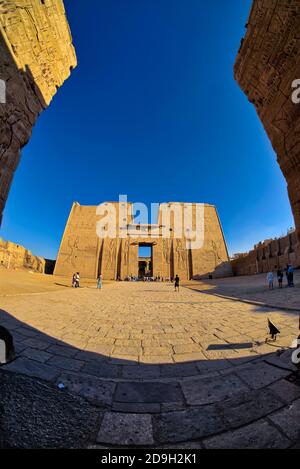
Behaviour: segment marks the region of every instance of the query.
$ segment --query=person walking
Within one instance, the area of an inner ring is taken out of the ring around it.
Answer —
[[[178,291],[179,293],[180,283],[180,279],[178,275],[176,275],[175,280],[175,291]]]
[[[268,272],[267,277],[267,281],[269,286],[269,290],[273,290],[274,288],[274,279],[273,272],[269,271],[271,272]]]
[[[290,287],[294,287],[294,269],[292,265],[290,265],[288,269],[288,275],[289,285]]]
[[[101,291],[102,287],[102,275],[101,273],[98,277],[97,285],[97,289],[100,289]]]
[[[284,277],[283,271],[279,268],[277,271],[277,276],[279,288],[282,289],[283,287],[283,275]]]
[[[75,277],[75,288],[80,288],[80,275],[78,271]]]
[[[286,276],[288,287],[290,286],[289,273],[290,264],[289,266],[287,263],[287,266],[285,270]]]
[[[72,279],[72,288],[75,288],[76,284],[76,275],[74,272]]]

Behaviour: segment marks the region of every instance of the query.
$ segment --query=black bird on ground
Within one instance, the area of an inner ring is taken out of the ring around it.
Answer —
[[[269,334],[271,335],[272,340],[274,340],[276,341],[278,333],[279,335],[280,333],[280,332],[274,324],[268,319]],[[266,341],[268,340],[267,338]]]

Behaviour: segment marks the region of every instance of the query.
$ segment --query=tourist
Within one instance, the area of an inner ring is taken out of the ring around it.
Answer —
[[[98,277],[97,284],[97,289],[100,289],[101,291],[102,287],[102,275],[101,273]]]
[[[72,287],[75,288],[76,284],[76,275],[74,272],[72,279]]]
[[[282,290],[283,284],[283,276],[284,276],[283,272],[279,267],[277,271],[277,277],[280,290],[281,288]]]
[[[178,291],[179,292],[180,283],[180,279],[178,275],[176,275],[175,280],[175,291]]]
[[[293,287],[294,287],[294,269],[292,265],[290,265],[288,269],[288,286]]]
[[[80,275],[78,271],[75,277],[75,288],[80,288]]]
[[[269,287],[270,290],[273,290],[274,288],[274,279],[273,272],[271,271],[269,272],[268,272],[267,276],[267,280]]]
[[[287,282],[288,286],[290,286],[289,277],[289,270],[290,266],[288,263],[287,266],[285,270],[286,274]]]

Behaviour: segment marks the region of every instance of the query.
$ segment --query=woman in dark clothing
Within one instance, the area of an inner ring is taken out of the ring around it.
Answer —
[[[282,290],[283,284],[283,277],[284,275],[281,269],[278,269],[277,273],[277,277],[280,290],[281,288]]]
[[[176,275],[175,280],[175,291],[178,291],[179,293],[180,280],[178,275]]]

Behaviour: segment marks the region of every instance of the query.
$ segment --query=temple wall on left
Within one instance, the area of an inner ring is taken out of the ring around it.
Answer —
[[[47,261],[44,258],[33,255],[32,252],[21,246],[11,242],[0,239],[0,268],[2,267],[8,269],[28,269],[40,273],[45,273],[45,269]]]
[[[0,0],[0,82],[5,85],[5,100],[0,99],[0,221],[2,216],[13,178],[19,162],[21,150],[28,142],[31,136],[33,126],[41,112],[48,107],[53,97],[66,80],[77,63],[76,55],[62,0],[26,0],[6,1]]]

